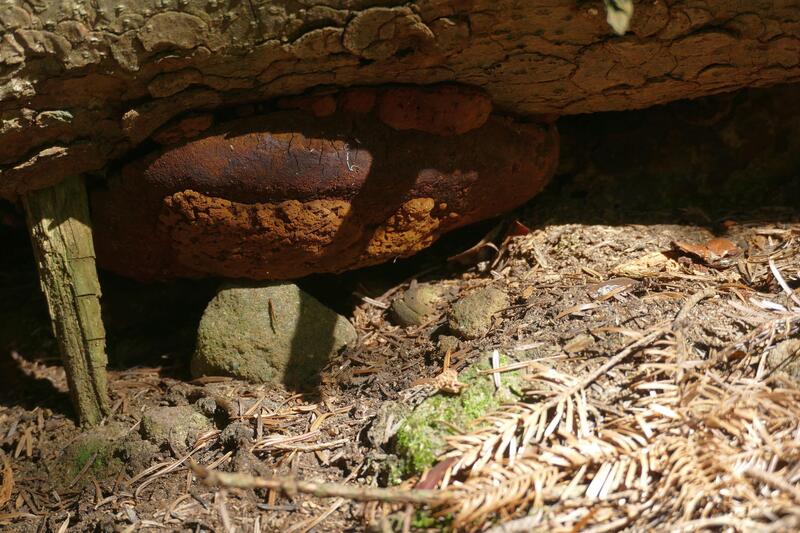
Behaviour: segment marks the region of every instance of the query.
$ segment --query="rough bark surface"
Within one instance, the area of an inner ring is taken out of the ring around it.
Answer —
[[[95,258],[85,185],[82,177],[71,177],[53,187],[28,193],[24,200],[33,246],[36,254],[42,289],[46,295],[55,336],[58,342],[74,406],[82,425],[96,425],[108,411],[105,340],[105,330],[102,322],[99,298],[101,293],[95,263]]]
[[[317,86],[376,85],[390,83],[425,84],[451,80],[484,88],[498,109],[518,114],[566,114],[645,107],[678,99],[800,79],[800,5],[788,0],[656,0],[637,3],[630,34],[616,38],[606,24],[601,1],[553,0],[530,2],[511,0],[250,0],[135,0],[55,2],[13,0],[0,6],[0,196],[14,198],[26,191],[46,187],[72,174],[103,170],[111,160],[125,155],[166,123],[184,113],[300,93]]]

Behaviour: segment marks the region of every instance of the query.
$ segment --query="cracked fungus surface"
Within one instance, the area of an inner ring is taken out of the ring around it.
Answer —
[[[554,173],[558,155],[558,137],[553,124],[520,122],[496,115],[486,116],[485,106],[468,119],[435,126],[436,132],[415,130],[430,117],[441,117],[441,103],[409,104],[390,116],[411,129],[399,131],[373,114],[353,113],[351,98],[339,110],[324,118],[302,109],[288,109],[221,124],[197,139],[153,153],[127,164],[105,190],[94,192],[92,201],[99,263],[105,268],[143,280],[213,275],[254,279],[289,279],[322,272],[340,272],[418,253],[448,231],[507,212],[535,196]],[[475,98],[471,93],[443,100],[467,107]],[[289,101],[286,105],[314,108],[315,101]]]
[[[411,254],[431,245],[441,224],[441,216],[434,212],[434,201],[430,198],[416,198],[402,204],[395,214],[371,233],[351,217],[351,203],[343,200],[315,200],[304,202],[293,200],[271,204],[267,203],[246,204],[208,196],[188,190],[166,197],[160,219],[160,228],[167,233],[174,249],[179,250],[178,261],[185,266],[193,265],[199,270],[226,272],[230,276],[277,278],[292,277],[314,268],[324,259],[331,268],[345,269],[356,263],[360,265],[379,263],[394,256]]]

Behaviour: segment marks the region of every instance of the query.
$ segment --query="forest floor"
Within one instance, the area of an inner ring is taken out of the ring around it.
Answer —
[[[197,321],[217,282],[185,282],[144,287],[110,276],[103,277],[106,320],[109,333],[111,414],[100,428],[87,433],[77,430],[24,232],[5,228],[10,251],[0,261],[0,527],[7,531],[321,531],[483,529],[508,521],[505,531],[716,530],[795,530],[800,527],[800,389],[797,382],[800,351],[800,212],[778,207],[631,210],[624,205],[614,207],[615,216],[593,216],[584,197],[561,193],[557,187],[506,218],[452,237],[416,259],[339,276],[308,279],[301,285],[353,319],[359,341],[329,362],[317,386],[299,391],[220,378],[191,381],[187,365]],[[433,420],[447,436],[446,452],[422,481],[415,475],[377,504],[336,488],[386,487],[397,444],[386,421],[387,405],[415,406],[431,395],[459,396],[442,376],[445,366],[460,372],[478,363],[500,370],[480,375],[491,382],[510,368],[523,375],[513,400],[476,425]],[[442,342],[451,304],[487,285],[508,294],[510,304],[493,316],[489,332],[476,339]],[[184,447],[169,438],[159,446],[140,437],[142,416],[163,406],[204,405],[214,422]],[[420,326],[396,326],[387,308],[415,280],[447,289],[432,316]],[[223,478],[213,487],[198,479],[205,470],[328,483],[318,495],[278,488],[237,488]],[[448,487],[411,506],[402,499],[415,484],[424,490]],[[456,251],[468,249],[490,232],[490,244],[448,260]]]

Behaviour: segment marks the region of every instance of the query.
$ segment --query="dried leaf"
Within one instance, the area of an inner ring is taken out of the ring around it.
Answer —
[[[672,242],[673,247],[679,251],[699,259],[708,265],[717,268],[724,268],[735,264],[737,258],[742,252],[735,243],[725,238],[714,238],[703,244],[699,244],[677,241]]]
[[[635,278],[643,278],[656,276],[662,273],[677,273],[681,271],[680,265],[675,260],[664,253],[660,252],[651,252],[635,259],[621,264],[613,268],[612,272],[620,276],[627,276]]]

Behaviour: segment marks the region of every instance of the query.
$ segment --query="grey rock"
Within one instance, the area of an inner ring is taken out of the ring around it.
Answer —
[[[216,401],[211,397],[205,396],[200,398],[195,402],[194,407],[206,416],[210,418],[214,417],[216,413],[217,407]]]
[[[292,386],[302,385],[318,378],[319,372],[331,357],[346,345],[355,341],[357,337],[355,329],[347,319],[328,308],[294,284],[253,282],[241,285],[229,284],[223,286],[205,310],[198,331],[197,347],[191,363],[192,374],[197,377],[205,375],[224,375],[261,383],[282,383]]]
[[[181,406],[171,406],[157,407],[146,411],[143,415],[141,423],[141,432],[143,437],[161,447],[171,446],[176,452],[183,452],[193,445],[200,434],[213,428],[211,421],[193,407],[186,405]]]
[[[188,405],[188,396],[192,394],[194,387],[188,383],[180,382],[170,386],[163,399],[170,405],[176,406],[181,405]]]
[[[120,444],[118,452],[125,466],[125,471],[130,475],[134,475],[139,473],[146,468],[150,466],[153,461],[153,457],[158,453],[158,446],[148,441],[141,438],[139,434],[134,433],[126,436]]]
[[[398,325],[404,326],[421,325],[436,311],[435,305],[442,295],[442,291],[435,286],[428,284],[417,284],[410,287],[399,297],[393,300],[391,307],[392,313],[394,320]]]
[[[235,421],[228,425],[220,434],[220,442],[225,446],[231,449],[247,449],[252,442],[254,437],[254,431],[247,422],[239,421]]]
[[[784,373],[797,381],[800,381],[800,339],[788,339],[778,344],[769,354],[767,358],[767,365],[771,370],[776,369],[780,372]]]
[[[506,293],[495,288],[487,287],[478,290],[470,294],[453,304],[448,319],[448,326],[453,333],[464,339],[473,339],[485,335],[489,330],[492,324],[492,315],[509,306],[509,299]]]
[[[448,352],[453,353],[458,351],[459,345],[459,341],[457,337],[450,335],[441,335],[438,339],[438,345],[439,351],[442,356],[445,356]]]

